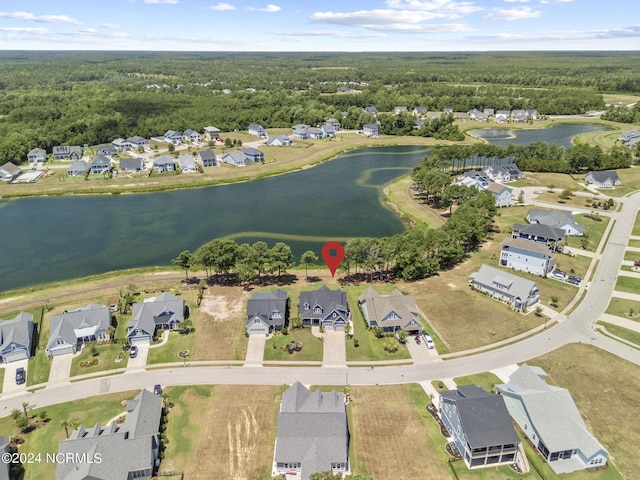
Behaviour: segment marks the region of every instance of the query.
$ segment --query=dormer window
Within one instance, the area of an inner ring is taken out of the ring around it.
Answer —
[[[319,314],[323,313],[322,312],[322,308],[319,306],[315,306],[314,309],[314,313]]]
[[[305,302],[303,306],[304,310],[309,310],[310,308],[310,304],[306,303]]]

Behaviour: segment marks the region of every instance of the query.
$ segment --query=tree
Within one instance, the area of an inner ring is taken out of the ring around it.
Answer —
[[[29,402],[26,402],[26,401],[22,403],[23,410],[24,414],[24,416],[28,418],[28,414],[27,407],[29,406]]]
[[[406,343],[407,337],[408,339],[408,334],[405,330],[401,330],[398,334],[397,336],[400,343]]]
[[[308,279],[308,267],[315,264],[318,260],[319,259],[317,255],[312,251],[307,251],[302,254],[300,261],[300,265],[301,264],[305,266],[305,275]]]
[[[567,200],[571,197],[572,193],[571,190],[567,189],[564,189],[560,194],[560,198],[563,200]]]
[[[309,480],[341,480],[342,478],[342,474],[336,473],[335,474],[330,471],[324,471],[322,472],[317,472],[313,473],[309,476]]]
[[[174,144],[170,143],[169,143],[167,148],[169,153],[171,153],[175,152],[175,148]]]
[[[233,143],[231,139],[232,138],[227,137],[226,139],[225,137],[224,143],[225,147],[230,147],[234,144]]]
[[[189,250],[184,250],[176,257],[171,260],[172,264],[176,265],[184,269],[185,271],[186,280],[189,280],[188,276],[188,272],[189,268],[191,268],[194,258]]]
[[[519,204],[523,204],[525,200],[525,196],[524,191],[522,188],[519,192],[517,199],[517,203]]]
[[[551,305],[557,307],[559,301],[559,297],[556,295],[552,295],[551,298]]]
[[[77,422],[73,422],[68,420],[62,420],[60,425],[64,428],[67,440],[69,437],[69,428],[73,429],[77,428],[78,424]]]
[[[347,337],[350,337],[351,331],[352,329],[350,324],[348,322],[344,327],[344,332]]]
[[[278,277],[280,277],[282,272],[286,272],[286,270],[294,264],[293,258],[293,254],[290,246],[282,242],[277,242],[271,250],[269,251],[270,263],[273,268],[277,269],[278,273]]]
[[[253,244],[252,248],[254,255],[254,265],[257,271],[258,279],[260,279],[261,274],[270,271],[271,267],[271,263],[270,250],[267,243],[263,241],[258,241]]]

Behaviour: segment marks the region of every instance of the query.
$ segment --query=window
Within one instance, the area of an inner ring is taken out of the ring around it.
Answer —
[[[310,309],[310,305],[308,303],[304,303],[303,308],[305,309],[303,310],[308,310]]]

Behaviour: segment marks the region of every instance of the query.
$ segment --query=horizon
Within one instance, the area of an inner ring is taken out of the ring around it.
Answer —
[[[7,6],[0,13],[0,51],[89,51],[262,52],[322,52],[351,53],[438,52],[633,51],[640,50],[640,25],[627,20],[620,12],[632,11],[635,4],[628,0],[617,1],[616,8],[605,9],[594,0],[353,0],[347,3],[336,0],[325,0],[320,7],[286,0],[231,0],[227,2],[200,0],[112,0],[96,4],[82,3],[72,0],[60,0],[52,4],[43,0],[26,0],[18,9]]]

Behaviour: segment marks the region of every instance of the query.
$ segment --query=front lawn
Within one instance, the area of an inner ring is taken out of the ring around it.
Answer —
[[[635,236],[640,236],[640,212],[636,217],[632,231],[632,235]]]
[[[494,374],[490,372],[485,372],[477,374],[459,377],[454,378],[454,382],[459,386],[466,385],[474,385],[478,386],[489,392],[495,391],[494,390],[495,385],[502,384],[502,380]]]
[[[297,329],[289,330],[288,335],[278,334],[274,335],[266,341],[264,352],[264,361],[322,361],[323,357],[323,341],[313,335],[308,327]],[[289,354],[287,350],[283,350],[283,347],[291,342],[295,342],[302,345],[302,349]]]
[[[126,368],[129,356],[127,352],[120,343],[115,343],[111,344],[95,344],[95,356],[92,344],[88,344],[83,347],[81,352],[73,357],[70,372],[70,377],[80,375],[122,368]],[[85,366],[81,366],[87,363],[89,363]]]
[[[640,321],[640,302],[638,301],[629,300],[615,297],[612,297],[608,307],[606,313],[618,316],[626,319],[630,319],[636,321]],[[628,315],[632,310],[634,314],[633,318],[628,316]]]
[[[631,277],[625,276],[618,276],[616,284],[615,290],[622,292],[633,293],[635,294],[640,293],[640,278]]]
[[[195,353],[194,349],[195,339],[195,333],[183,334],[177,331],[164,332],[164,335],[170,335],[165,345],[152,348],[149,349],[147,360],[147,364],[160,364],[184,361],[178,355],[179,352],[187,350],[190,354],[189,359],[193,360]]]
[[[584,214],[574,215],[575,221],[579,224],[584,225],[585,229],[585,237],[580,237],[566,236],[566,244],[571,247],[580,248],[583,246],[583,238],[588,239],[584,249],[591,252],[595,252],[601,240],[605,230],[611,218],[596,214],[595,212],[595,217],[589,218],[590,214]],[[597,217],[597,220],[592,219]]]

